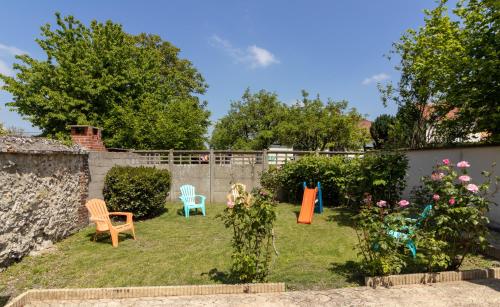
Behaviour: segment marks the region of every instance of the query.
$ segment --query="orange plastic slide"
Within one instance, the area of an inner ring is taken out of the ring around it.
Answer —
[[[314,208],[316,200],[316,196],[318,191],[317,187],[313,189],[307,188],[305,188],[303,196],[303,199],[300,213],[298,218],[297,223],[310,224],[311,224],[313,215],[314,213]]]

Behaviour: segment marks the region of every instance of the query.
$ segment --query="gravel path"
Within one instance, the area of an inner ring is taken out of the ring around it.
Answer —
[[[374,289],[365,287],[347,288],[318,291],[296,291],[281,293],[253,294],[222,295],[188,296],[145,298],[110,300],[66,301],[43,301],[28,305],[40,307],[99,306],[108,307],[117,306],[234,306],[376,306],[500,306],[500,280],[491,279],[471,282],[457,282],[426,285],[397,286],[389,288],[380,288]]]

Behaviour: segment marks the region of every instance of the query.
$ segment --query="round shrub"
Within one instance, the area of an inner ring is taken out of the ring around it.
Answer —
[[[162,213],[165,208],[166,198],[170,189],[171,178],[168,170],[162,170],[150,167],[115,166],[107,173],[103,192],[106,203],[111,211],[119,211],[132,212],[135,218],[140,219],[153,217]]]

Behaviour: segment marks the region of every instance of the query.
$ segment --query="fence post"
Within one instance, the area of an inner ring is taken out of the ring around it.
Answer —
[[[268,170],[268,152],[265,148],[265,150],[263,150],[262,155],[262,160],[263,158],[262,165],[262,171],[264,172]]]
[[[213,203],[214,190],[215,178],[215,159],[214,150],[212,149],[210,150],[209,159],[209,197],[210,203]]]
[[[170,149],[169,152],[168,160],[169,166],[169,170],[171,177],[171,188],[170,197],[170,201],[174,201],[175,200],[173,188],[174,187],[173,182],[174,184],[174,176],[173,172],[174,162],[174,158],[173,149]]]

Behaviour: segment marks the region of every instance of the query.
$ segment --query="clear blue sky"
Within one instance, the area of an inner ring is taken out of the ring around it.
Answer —
[[[3,0],[0,12],[0,72],[12,74],[11,67],[15,53],[21,50],[36,58],[45,58],[35,41],[39,37],[41,25],[55,20],[54,12],[59,11],[64,15],[71,14],[87,24],[94,19],[104,21],[109,19],[122,24],[126,32],[135,33],[145,32],[157,34],[181,48],[181,56],[190,59],[206,79],[209,89],[204,97],[212,113],[212,120],[219,118],[227,112],[230,102],[239,98],[247,86],[254,90],[264,89],[278,93],[282,101],[289,103],[300,97],[301,89],[337,100],[345,99],[371,120],[381,113],[395,113],[395,107],[383,108],[376,86],[376,80],[397,81],[398,76],[393,67],[397,63],[382,57],[406,29],[420,26],[423,22],[423,9],[435,7],[434,0],[384,0],[264,1],[191,1],[105,1],[89,0],[83,1]],[[0,91],[0,121],[7,126],[15,126],[30,131],[36,131],[29,122],[25,121],[17,114],[8,110],[3,104],[12,98],[8,93]]]

